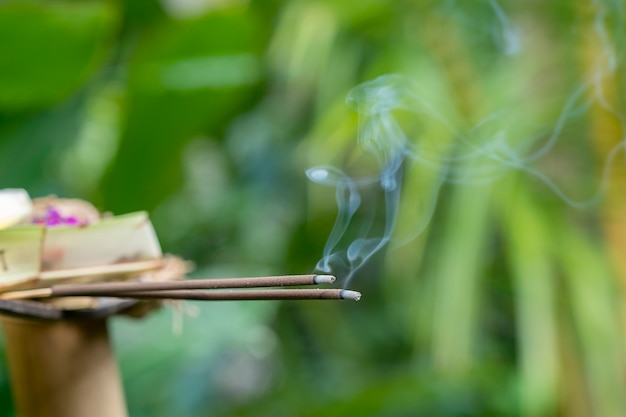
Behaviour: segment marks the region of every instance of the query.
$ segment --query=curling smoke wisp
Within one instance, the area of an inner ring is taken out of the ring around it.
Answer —
[[[438,98],[418,80],[398,74],[385,75],[359,85],[348,94],[346,102],[359,116],[357,139],[358,145],[376,160],[379,171],[369,176],[353,177],[335,166],[320,166],[309,169],[306,176],[315,183],[335,188],[338,214],[316,269],[325,273],[337,273],[337,268],[345,271],[345,286],[366,262],[392,240],[402,196],[403,174],[408,167],[418,164],[433,177],[434,193],[421,212],[417,228],[410,236],[416,237],[427,226],[434,212],[440,188],[445,182],[478,186],[492,183],[512,171],[521,172],[541,183],[567,204],[577,208],[585,208],[595,205],[606,192],[612,167],[619,155],[624,155],[626,139],[624,116],[606,97],[603,87],[606,79],[623,67],[618,43],[619,37],[610,33],[607,23],[607,11],[599,0],[591,0],[596,13],[593,26],[602,49],[590,74],[572,88],[562,101],[560,110],[552,120],[540,126],[535,126],[520,137],[519,124],[525,124],[523,113],[513,102],[507,106],[500,106],[472,125],[462,123],[450,104]],[[584,198],[572,197],[541,166],[542,159],[555,152],[556,143],[567,141],[564,132],[567,125],[589,113],[590,106],[597,106],[620,121],[621,139],[607,154],[594,192]],[[374,188],[384,195],[384,228],[372,237],[369,230],[345,243],[346,235],[357,212],[367,201],[361,191]],[[489,0],[497,23],[492,32],[493,42],[505,60],[523,50],[523,32],[512,24],[496,0]],[[442,141],[433,140],[434,135],[420,131],[419,124],[425,121],[441,133]],[[408,131],[399,120],[406,120],[407,114],[419,127]]]

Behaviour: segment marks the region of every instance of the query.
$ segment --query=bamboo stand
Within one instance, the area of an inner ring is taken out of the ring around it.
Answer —
[[[4,331],[13,395],[16,410],[18,417],[127,417],[126,406],[117,365],[110,346],[106,318],[52,321],[2,316],[0,322]]]

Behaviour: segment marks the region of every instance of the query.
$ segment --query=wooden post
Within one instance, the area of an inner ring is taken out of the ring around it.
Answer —
[[[12,391],[16,410],[18,417],[127,417],[127,412],[118,369],[110,346],[107,327],[106,318],[75,320],[55,320],[51,321],[1,316],[0,321],[4,330],[6,348]]]

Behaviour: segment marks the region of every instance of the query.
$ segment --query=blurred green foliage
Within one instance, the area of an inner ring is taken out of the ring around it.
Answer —
[[[626,205],[622,198],[626,172],[619,157],[605,179],[610,186],[602,203],[582,210],[562,195],[581,200],[597,187],[606,156],[624,137],[624,6],[620,0],[534,1],[232,0],[56,1],[5,1],[0,3],[0,187],[26,188],[33,196],[52,194],[89,199],[105,212],[150,211],[164,250],[196,262],[195,276],[217,277],[310,272],[318,261],[336,215],[335,191],[309,183],[303,172],[313,165],[333,164],[352,172],[376,170],[376,164],[356,143],[360,117],[344,103],[350,89],[386,73],[403,73],[423,87],[425,100],[444,112],[454,129],[425,114],[399,111],[397,117],[411,142],[438,155],[458,152],[459,138],[491,115],[508,139],[493,153],[524,155],[547,141],[573,91],[580,92],[552,150],[530,167],[502,157],[497,165],[487,158],[456,164],[455,174],[469,176],[487,166],[496,177],[479,184],[446,181],[444,165],[407,162],[394,242],[359,271],[351,286],[364,292],[361,303],[269,302],[192,304],[165,309],[141,321],[113,318],[112,327],[131,416],[347,416],[374,417],[459,416],[626,416],[622,284],[626,278],[620,238]],[[0,366],[0,415],[13,416],[6,365]],[[376,230],[385,221],[379,213],[355,218]],[[373,206],[380,195],[369,191],[363,206]],[[492,135],[478,130],[487,147]],[[171,327],[183,319],[180,336]]]

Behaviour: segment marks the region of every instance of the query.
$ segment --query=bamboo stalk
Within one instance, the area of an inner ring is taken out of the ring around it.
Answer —
[[[133,262],[128,262],[106,265],[102,265],[70,269],[43,271],[39,274],[39,278],[43,280],[58,279],[65,279],[89,276],[105,276],[125,274],[144,272],[160,268],[164,264],[161,259]]]
[[[0,323],[3,329],[13,397],[17,415],[21,417],[48,417],[52,416],[73,417],[126,417],[127,413],[120,375],[110,343],[105,319],[61,321],[35,320],[0,316]]]

